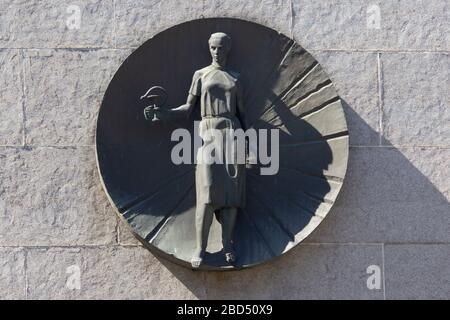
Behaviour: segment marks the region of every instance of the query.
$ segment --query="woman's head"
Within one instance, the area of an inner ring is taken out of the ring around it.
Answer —
[[[214,33],[210,36],[209,43],[209,47],[213,62],[219,65],[224,66],[226,62],[228,54],[231,48],[231,38],[226,34],[222,32]]]

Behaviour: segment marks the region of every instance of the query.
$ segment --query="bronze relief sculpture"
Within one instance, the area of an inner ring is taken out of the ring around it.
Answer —
[[[244,114],[242,91],[238,73],[227,69],[227,59],[231,46],[231,38],[225,33],[219,32],[211,35],[208,42],[212,60],[210,65],[195,72],[192,81],[186,103],[177,108],[169,109],[156,108],[152,106],[145,108],[144,113],[148,119],[160,118],[165,119],[175,116],[188,116],[199,100],[201,113],[200,132],[213,129],[224,131],[241,128],[241,122],[238,116]],[[195,181],[196,187],[196,248],[190,263],[194,269],[199,267],[205,254],[208,240],[209,231],[215,213],[222,226],[222,233],[223,251],[227,262],[232,263],[236,260],[233,245],[233,232],[236,221],[237,209],[245,206],[245,164],[241,163],[224,164],[212,163],[198,163],[196,167]],[[208,144],[215,143],[204,134],[203,138],[205,149]]]
[[[314,58],[293,40],[275,31],[254,23],[235,19],[215,18],[190,21],[167,30],[155,36],[134,52],[118,70],[106,92],[98,118],[96,141],[97,161],[105,190],[121,217],[140,241],[155,254],[190,268],[210,270],[231,270],[257,265],[282,254],[300,242],[314,230],[329,212],[340,190],[345,176],[348,156],[348,132],[340,98],[329,78]],[[175,131],[185,129],[186,137],[202,137],[197,153],[184,150],[182,157],[193,161],[173,161]],[[246,134],[244,161],[235,161],[239,144],[228,144],[227,138],[240,130]],[[220,158],[225,161],[208,161],[210,154]],[[223,138],[225,147],[214,148]],[[272,165],[268,159],[277,162],[274,170],[269,170]],[[249,160],[252,155],[256,155],[256,160]]]

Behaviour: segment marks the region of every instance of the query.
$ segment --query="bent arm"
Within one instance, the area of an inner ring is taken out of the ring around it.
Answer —
[[[194,95],[190,93],[188,96],[186,103],[178,107],[173,109],[169,109],[169,113],[177,117],[189,117],[197,101],[197,96]]]

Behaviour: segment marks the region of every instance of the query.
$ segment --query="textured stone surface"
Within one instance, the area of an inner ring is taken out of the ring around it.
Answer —
[[[450,172],[450,150],[437,148],[417,148],[351,148],[352,157],[346,183],[346,191],[342,195],[340,203],[344,205],[377,205],[385,201],[414,203],[421,202],[433,203],[450,199],[450,190],[447,177]]]
[[[379,112],[378,91],[377,68],[377,54],[373,53],[353,53],[331,52],[311,52],[329,75],[333,82],[342,100],[348,127],[350,134],[350,145],[379,145]]]
[[[96,247],[98,248],[58,249],[36,249],[30,250],[28,261],[29,298],[34,299],[182,299],[205,298],[201,272],[197,273],[181,267],[170,265],[171,272],[145,249],[140,247]],[[78,290],[71,280],[75,277],[77,268],[79,272],[80,285]]]
[[[357,0],[342,1],[334,0],[317,1],[313,0],[297,0],[293,2],[294,16],[294,36],[308,49],[373,49],[394,50],[399,49],[446,50],[450,48],[449,34],[450,24],[450,3],[446,0],[434,0],[426,1],[418,0],[380,1],[382,0],[368,2]],[[368,27],[373,26],[372,22],[376,15],[371,6],[377,5],[380,13],[380,29]]]
[[[226,17],[237,18],[255,22],[265,25],[289,36],[291,36],[291,27],[292,21],[290,0],[251,0],[247,1],[231,0],[205,0],[204,10],[203,13],[204,17]]]
[[[199,0],[187,1],[176,0],[172,1],[146,0],[118,0],[116,3],[116,14],[117,26],[116,30],[117,42],[117,47],[135,47],[140,45],[151,37],[167,28],[182,22],[195,19],[214,17],[234,17],[264,24],[286,34],[290,35],[290,5],[288,0],[269,0],[259,1],[255,0],[247,1],[213,0],[203,1]]]
[[[25,272],[25,253],[23,249],[0,248],[0,299],[4,300],[19,299],[25,299],[26,295]]]
[[[382,54],[384,85],[384,129],[385,144],[401,145],[438,146],[450,146],[450,53],[402,54]]]
[[[113,42],[113,0],[81,0],[77,1],[55,0],[1,0],[0,5],[1,18],[0,23],[0,47],[29,48],[74,47],[94,47],[111,46]],[[79,28],[73,28],[73,22],[74,12],[70,5],[79,6],[80,18]]]
[[[337,201],[336,206],[307,241],[317,242],[450,242],[450,214],[450,186],[447,179],[450,174],[450,149],[428,148],[406,148],[398,150],[394,148],[381,148],[351,148],[348,172],[341,194]]]
[[[22,73],[22,62],[21,55],[19,50],[0,50],[0,72],[2,75],[0,78],[0,145],[18,145],[22,144],[23,115],[22,108],[23,93],[21,77]]]
[[[25,245],[31,246],[44,245],[110,244],[115,242],[115,233],[116,221],[111,208],[100,185],[95,163],[95,156],[94,149],[90,147],[84,148],[38,148],[32,149],[10,148],[3,148],[0,152],[0,198],[4,208],[1,212],[0,235],[0,245],[8,246]]]
[[[131,231],[130,227],[121,219],[118,216],[118,240],[119,244],[124,245],[142,245],[142,243],[138,240],[136,238]]]
[[[407,244],[403,245],[385,245],[386,273],[386,295],[387,299],[448,299],[450,291],[450,245],[422,245],[424,244],[410,245]]]
[[[97,113],[105,91],[114,73],[118,68],[123,60],[129,55],[130,50],[31,50],[26,52],[25,73],[25,80],[27,84],[25,110],[26,108],[27,143],[35,145],[93,145],[94,132]]]
[[[151,0],[117,0],[115,5],[116,23],[116,43],[117,47],[137,47],[156,34],[176,24],[189,20],[201,18],[203,10],[203,0],[184,1],[180,0],[169,1]]]
[[[284,256],[276,260],[262,266],[237,272],[213,272],[206,274],[207,295],[209,299],[353,299],[383,299],[383,290],[369,290],[366,284],[369,276],[366,272],[368,266],[373,265],[382,266],[381,246],[377,245],[368,246],[364,245],[299,245]]]

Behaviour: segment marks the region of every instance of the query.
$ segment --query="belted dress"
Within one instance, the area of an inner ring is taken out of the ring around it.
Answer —
[[[200,101],[201,120],[199,126],[199,134],[203,141],[203,145],[198,149],[195,174],[196,184],[196,197],[197,205],[204,204],[211,205],[216,209],[224,207],[245,207],[245,161],[240,161],[235,157],[239,154],[237,149],[239,145],[226,140],[234,130],[242,128],[238,115],[243,114],[242,95],[242,87],[239,78],[239,74],[219,66],[211,65],[194,73],[189,93],[198,97]]]

